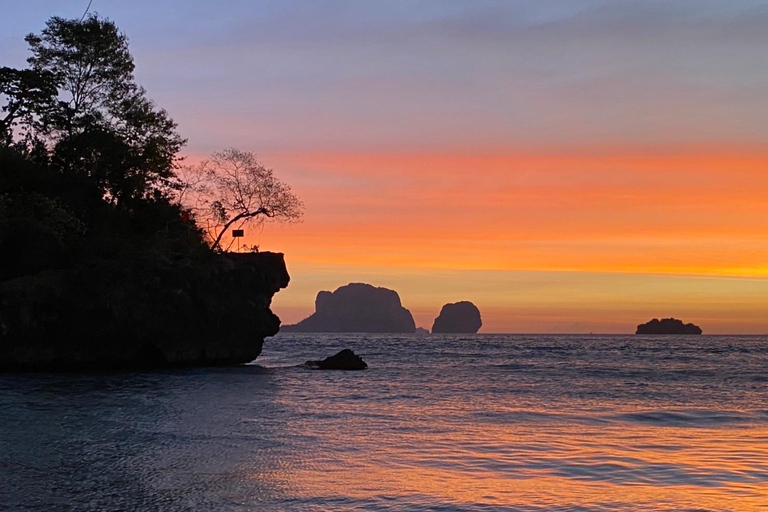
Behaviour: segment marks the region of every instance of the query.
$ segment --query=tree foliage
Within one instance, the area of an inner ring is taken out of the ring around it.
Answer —
[[[56,105],[57,88],[53,76],[49,73],[32,70],[19,70],[7,67],[0,67],[0,95],[7,99],[0,109],[2,116],[0,120],[0,145],[12,146],[14,139],[14,129],[21,128],[20,139],[28,144],[42,128],[41,120],[51,115]]]
[[[31,34],[26,37],[32,55],[28,60],[32,73],[52,80],[58,90],[58,102],[39,113],[41,130],[52,149],[52,156],[65,172],[90,176],[108,200],[120,206],[130,207],[136,200],[154,194],[168,185],[173,176],[178,152],[186,141],[176,133],[176,124],[163,109],[159,109],[147,98],[145,89],[136,83],[133,74],[135,67],[126,36],[120,32],[114,22],[92,15],[82,20],[69,20],[58,17],[51,18],[39,35]]]
[[[203,234],[193,222],[185,222],[180,207],[170,201],[179,152],[185,141],[176,131],[176,125],[164,110],[156,107],[133,77],[134,63],[126,39],[113,22],[93,15],[79,21],[52,17],[41,32],[26,37],[31,52],[28,69],[0,68],[0,250],[5,264],[0,267],[0,278],[14,277],[57,266],[75,265],[90,258],[127,256],[139,251],[173,258],[181,254],[210,254]]]
[[[304,208],[303,202],[292,192],[292,188],[275,177],[273,169],[265,167],[252,152],[231,148],[215,153],[197,166],[185,168],[183,177],[184,181],[178,200],[195,214],[199,221],[206,227],[214,249],[222,250],[221,242],[231,227],[239,228],[248,224],[258,224],[268,220],[287,222],[296,222],[302,219]]]
[[[0,269],[0,280],[57,266],[77,265],[94,258],[133,258],[138,252],[145,256],[165,258],[210,256],[212,247],[217,250],[228,227],[270,219],[292,221],[300,219],[303,206],[287,185],[275,178],[272,170],[261,165],[252,154],[235,150],[225,150],[194,169],[200,178],[195,184],[180,178],[179,152],[185,142],[167,112],[154,104],[134,78],[135,65],[125,36],[112,21],[92,15],[78,21],[51,17],[41,32],[25,37],[31,53],[28,70],[0,67],[0,254],[5,260]],[[183,206],[192,195],[202,207],[192,217]],[[210,228],[206,236],[196,219]]]

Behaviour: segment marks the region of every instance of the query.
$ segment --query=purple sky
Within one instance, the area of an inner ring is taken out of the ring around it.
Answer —
[[[462,147],[475,150],[600,146],[747,145],[764,143],[768,127],[768,66],[764,55],[768,44],[768,5],[763,1],[728,0],[664,1],[571,0],[565,1],[278,1],[180,1],[126,2],[94,0],[91,10],[113,19],[129,35],[139,78],[154,99],[178,120],[193,152],[206,152],[229,145],[255,147],[260,151],[410,149]],[[7,65],[22,65],[26,52],[23,34],[40,29],[49,15],[79,17],[88,2],[25,0],[3,10],[0,26],[0,59]]]

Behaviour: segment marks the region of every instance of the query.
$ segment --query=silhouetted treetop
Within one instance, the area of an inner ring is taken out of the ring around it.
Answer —
[[[90,111],[112,107],[134,88],[134,61],[129,51],[127,37],[119,31],[113,22],[92,15],[82,21],[51,17],[39,35],[30,34],[25,38],[33,55],[26,60],[37,71],[45,70],[52,73],[59,87],[69,95],[63,99],[74,115],[84,115]]]
[[[176,131],[176,125],[164,110],[155,106],[133,77],[135,65],[125,36],[112,21],[93,15],[78,21],[53,16],[40,33],[26,36],[31,54],[28,69],[0,68],[0,249],[5,261],[0,267],[0,279],[29,274],[54,267],[63,267],[103,256],[111,258],[143,251],[158,255],[211,254],[193,220],[184,217],[180,207],[169,200],[175,181],[177,154],[185,142]]]
[[[46,72],[31,70],[19,70],[7,67],[0,67],[0,96],[6,97],[6,103],[0,107],[0,111],[4,115],[0,119],[0,145],[10,146],[13,142],[14,129],[21,128],[20,139],[28,141],[40,128],[38,122],[41,116],[50,115],[56,105],[57,88],[53,75]]]
[[[53,160],[59,162],[64,172],[85,175],[93,179],[108,200],[120,206],[128,206],[137,199],[158,193],[168,186],[173,175],[176,155],[186,141],[176,133],[176,124],[163,109],[158,108],[147,98],[145,89],[136,84],[133,73],[135,66],[128,48],[128,40],[112,21],[91,15],[83,20],[70,20],[53,16],[39,35],[31,34],[26,37],[32,54],[28,61],[33,72],[42,77],[50,77],[58,91],[58,101],[50,108],[38,112],[39,136],[51,149]]]

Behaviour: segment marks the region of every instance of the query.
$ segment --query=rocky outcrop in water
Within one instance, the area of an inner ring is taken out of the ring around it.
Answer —
[[[681,320],[673,318],[664,318],[660,320],[655,318],[648,322],[637,326],[636,334],[654,335],[661,334],[688,335],[698,335],[702,334],[702,329],[692,323],[684,324]]]
[[[56,370],[239,364],[251,361],[260,354],[264,338],[277,333],[281,321],[270,309],[271,299],[276,292],[288,285],[289,279],[282,253],[261,253],[213,255],[206,261],[171,261],[154,257],[99,261],[77,268],[45,271],[0,282],[0,368],[7,370]]]
[[[465,300],[460,302],[447,304],[443,306],[439,315],[435,320],[432,329],[432,333],[476,333],[482,325],[481,315],[479,309],[471,302]]]
[[[309,317],[296,324],[283,326],[281,330],[287,332],[358,332],[381,333],[414,333],[415,325],[411,312],[402,306],[399,295],[393,290],[360,283],[351,283],[336,290],[332,293],[328,291],[319,291],[315,303],[316,312]]]
[[[324,370],[365,370],[368,366],[361,357],[356,354],[350,349],[345,349],[332,356],[328,357],[322,360],[314,361],[307,361],[305,365],[312,368]]]

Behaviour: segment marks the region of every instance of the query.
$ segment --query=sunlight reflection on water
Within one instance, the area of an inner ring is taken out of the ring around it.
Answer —
[[[0,377],[0,502],[9,510],[518,510],[523,511],[606,510],[768,510],[768,339],[757,337],[715,337],[673,338],[545,336],[455,336],[282,335],[269,340],[259,364],[236,368],[100,375],[9,375]],[[363,355],[371,368],[364,372],[317,372],[291,366],[306,360],[324,356],[346,346]]]

